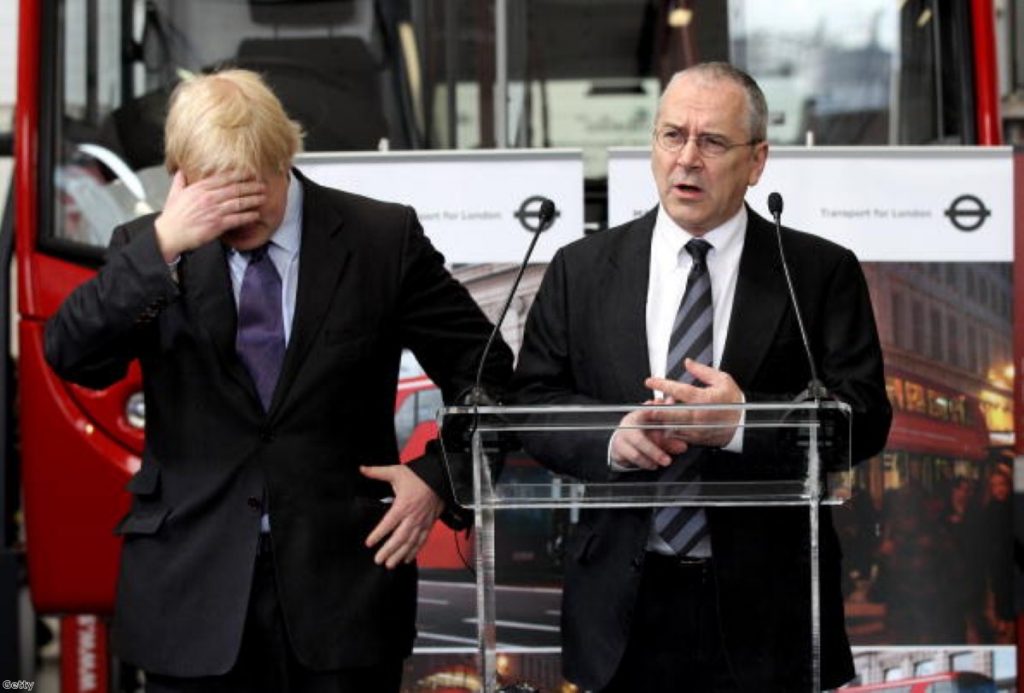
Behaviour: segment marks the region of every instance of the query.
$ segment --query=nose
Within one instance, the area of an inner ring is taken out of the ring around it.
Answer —
[[[697,137],[689,137],[685,142],[677,154],[676,160],[678,164],[685,168],[694,168],[700,166],[703,162],[697,144]]]

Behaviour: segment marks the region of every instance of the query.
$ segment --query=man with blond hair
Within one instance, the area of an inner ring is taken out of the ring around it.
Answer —
[[[393,422],[394,397],[402,349],[410,348],[449,401],[471,385],[491,326],[425,237],[412,209],[317,186],[291,166],[303,135],[256,73],[232,69],[183,82],[173,94],[166,124],[166,166],[174,178],[164,209],[115,229],[105,267],[71,295],[46,327],[46,357],[61,377],[91,388],[105,388],[122,377],[133,358],[142,364],[147,410],[146,441],[141,468],[128,485],[133,505],[116,530],[124,539],[113,631],[117,656],[146,671],[148,691],[280,691],[341,692],[397,691],[415,633],[416,555],[451,495],[437,450],[400,466]],[[511,368],[511,353],[502,343],[485,364],[485,381],[500,389]]]

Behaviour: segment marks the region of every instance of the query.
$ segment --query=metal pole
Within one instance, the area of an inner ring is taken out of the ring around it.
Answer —
[[[508,148],[508,41],[507,0],[495,0],[495,76],[494,109],[495,139],[497,148]]]

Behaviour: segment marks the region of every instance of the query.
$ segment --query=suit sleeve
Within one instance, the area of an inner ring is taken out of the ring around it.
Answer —
[[[858,462],[877,454],[885,445],[892,417],[892,410],[885,388],[883,358],[866,280],[858,260],[851,251],[846,249],[826,291],[827,299],[823,310],[824,328],[819,332],[822,345],[819,369],[824,384],[837,399],[850,405],[852,409],[852,460]]]
[[[605,404],[599,400],[581,393],[571,358],[570,298],[567,263],[564,252],[559,250],[548,268],[527,319],[523,343],[512,385],[512,399],[516,404],[557,406]],[[543,464],[554,471],[581,479],[598,481],[608,479],[610,475],[607,459],[608,444],[611,432],[596,431],[570,436],[563,434],[533,434],[521,436],[524,447]]]
[[[113,232],[106,263],[95,277],[78,287],[63,303],[45,326],[45,356],[52,368],[62,378],[93,389],[108,387],[123,377],[131,361],[139,356],[144,333],[162,309],[177,297],[178,289],[159,251],[153,227],[149,225],[131,236],[125,226],[120,227]]]
[[[445,403],[452,404],[473,386],[483,350],[493,326],[467,291],[445,268],[443,257],[427,239],[412,209],[408,209],[402,263],[398,327],[403,345],[410,348],[431,379],[441,390]],[[437,441],[430,441],[425,455],[408,464],[451,508],[454,501],[442,452]],[[501,397],[511,374],[512,352],[499,335],[492,346],[482,372],[482,384],[496,399]],[[449,516],[441,518],[452,524],[462,523]]]
[[[813,323],[809,325],[809,337],[820,378],[832,397],[851,406],[852,414],[851,453],[853,462],[858,462],[877,454],[885,445],[893,412],[885,389],[883,359],[866,280],[857,258],[851,251],[843,249],[838,261],[828,274],[828,278],[822,287],[823,297]],[[767,393],[745,392],[748,402],[785,400],[795,397],[799,392]]]

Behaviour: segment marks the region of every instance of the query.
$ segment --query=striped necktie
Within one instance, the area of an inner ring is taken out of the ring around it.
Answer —
[[[666,371],[666,378],[693,384],[695,379],[684,367],[686,357],[710,366],[713,360],[713,310],[710,275],[706,263],[707,254],[712,245],[703,239],[694,238],[684,246],[694,261],[688,276],[685,292],[675,318],[670,338]],[[702,557],[710,555],[710,539],[706,514],[701,507],[663,507],[654,512],[655,530],[678,556]],[[699,479],[698,465],[703,449],[698,447],[692,447],[676,459],[658,478],[663,481],[680,483],[695,482]]]

